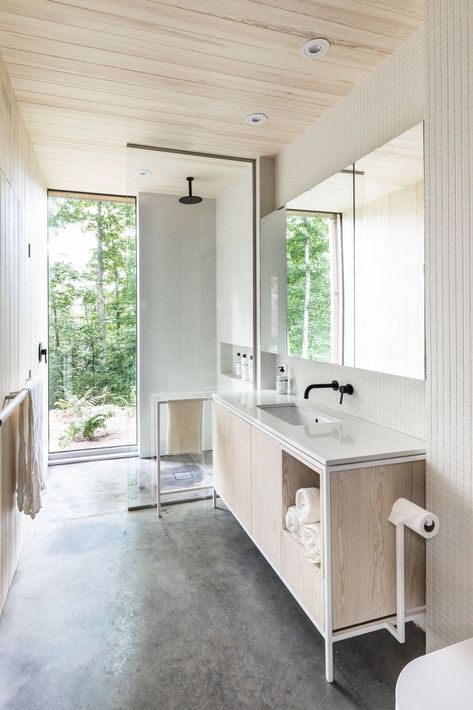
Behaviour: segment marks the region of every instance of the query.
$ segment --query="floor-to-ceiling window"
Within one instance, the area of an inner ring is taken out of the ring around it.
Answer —
[[[49,449],[51,453],[104,449],[121,451],[115,447],[129,447],[136,444],[136,214],[134,198],[71,193],[49,192]]]

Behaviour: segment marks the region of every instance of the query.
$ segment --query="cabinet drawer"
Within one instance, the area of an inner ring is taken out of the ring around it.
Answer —
[[[317,623],[320,629],[324,630],[324,582],[320,568],[307,560],[303,546],[285,529],[282,533],[281,547],[282,551],[281,572],[285,581],[298,600],[305,608]]]

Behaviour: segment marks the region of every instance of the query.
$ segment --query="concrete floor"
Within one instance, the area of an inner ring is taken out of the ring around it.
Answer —
[[[224,509],[213,510],[209,501],[169,506],[159,522],[153,510],[126,512],[126,469],[114,464],[107,475],[93,463],[53,468],[45,508],[33,523],[0,623],[0,709],[57,710],[178,710],[314,710],[339,709],[388,710],[394,707],[394,686],[400,670],[410,660],[424,652],[424,635],[410,624],[407,643],[402,647],[385,631],[336,644],[334,685],[324,681],[323,643],[320,636],[231,515]]]

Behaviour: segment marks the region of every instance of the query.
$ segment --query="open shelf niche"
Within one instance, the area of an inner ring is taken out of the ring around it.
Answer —
[[[254,354],[253,352],[253,348],[241,345],[221,342],[220,345],[220,377],[228,378],[233,389],[237,385],[239,389],[253,389],[253,381],[245,381],[235,375],[234,368],[234,362],[238,352],[246,354],[247,358]]]
[[[321,488],[321,481],[319,472],[311,468],[298,459],[284,450],[282,452],[282,515],[284,535],[289,537],[291,541],[301,549],[305,553],[305,549],[301,542],[285,529],[285,518],[288,508],[295,505],[296,493],[298,489],[303,488],[312,487]],[[321,500],[320,541],[321,539],[321,563],[314,564],[307,559],[307,563],[320,569],[323,559],[323,509]]]

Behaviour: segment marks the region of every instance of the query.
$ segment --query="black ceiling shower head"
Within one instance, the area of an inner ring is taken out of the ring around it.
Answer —
[[[198,196],[194,196],[192,193],[192,185],[193,177],[187,177],[186,179],[188,182],[188,195],[182,197],[178,199],[181,204],[196,204],[202,202],[202,198]]]

